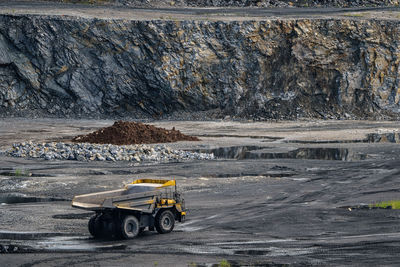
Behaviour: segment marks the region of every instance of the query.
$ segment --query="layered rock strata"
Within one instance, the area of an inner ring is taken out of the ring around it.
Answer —
[[[0,15],[0,116],[116,117],[147,118],[160,118],[185,112],[189,114],[202,111],[215,111],[211,117],[228,115],[245,118],[276,119],[290,119],[302,117],[331,118],[397,118],[400,110],[399,99],[400,23],[394,20],[322,19],[300,19],[253,21],[145,21],[90,19],[58,16]]]
[[[116,1],[111,0],[107,2],[119,5],[125,5],[139,7],[169,7],[173,6],[190,7],[365,7],[388,6],[398,6],[400,2],[399,0],[169,0],[114,0]],[[72,0],[72,2],[80,2],[77,0]],[[101,3],[103,1],[96,1]]]

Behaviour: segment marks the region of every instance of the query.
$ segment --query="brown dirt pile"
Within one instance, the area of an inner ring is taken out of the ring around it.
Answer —
[[[197,141],[201,140],[196,137],[185,135],[173,127],[171,131],[163,128],[159,128],[154,126],[141,123],[124,121],[116,121],[112,126],[108,127],[102,128],[92,133],[77,136],[72,139],[73,142],[84,142],[102,144],[127,145],[132,144],[157,143],[166,143],[186,140],[187,141]]]

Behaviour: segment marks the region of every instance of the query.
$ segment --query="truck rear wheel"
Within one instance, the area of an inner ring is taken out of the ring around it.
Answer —
[[[171,232],[173,230],[175,222],[175,218],[173,213],[169,210],[164,210],[157,214],[157,215],[155,219],[155,226],[158,233],[163,234]]]
[[[88,229],[90,234],[95,237],[96,235],[95,224],[95,220],[97,216],[97,214],[93,215],[89,220],[88,225]]]
[[[130,239],[135,237],[139,234],[139,230],[140,226],[138,219],[134,216],[126,216],[122,221],[121,229],[121,233],[122,237],[126,239]]]
[[[94,214],[89,220],[88,225],[88,229],[90,233],[93,237],[97,238],[101,237],[102,233],[102,222],[100,218],[102,216],[98,214]]]

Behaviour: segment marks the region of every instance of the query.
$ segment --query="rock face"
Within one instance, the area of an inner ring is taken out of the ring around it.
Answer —
[[[398,0],[175,0],[171,1],[165,0],[110,0],[110,2],[119,5],[125,5],[139,7],[157,7],[174,6],[197,7],[274,7],[287,7],[291,6],[298,7],[360,7],[383,6],[398,6],[400,1]]]
[[[292,119],[299,117],[338,118],[364,118],[397,117],[400,111],[399,70],[400,54],[400,22],[385,20],[364,20],[306,19],[227,22],[192,21],[140,21],[88,19],[67,17],[21,16],[1,15],[0,21],[0,116],[20,115],[24,116],[105,117],[119,116],[132,118],[161,117],[175,114],[214,110],[219,111],[218,116],[227,115],[246,118]]]

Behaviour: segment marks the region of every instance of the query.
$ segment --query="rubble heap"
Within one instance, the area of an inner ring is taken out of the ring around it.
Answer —
[[[122,146],[106,144],[97,144],[81,143],[77,144],[59,143],[42,143],[25,142],[21,143],[13,144],[12,148],[5,152],[8,156],[28,158],[41,158],[47,160],[66,160],[89,161],[120,161],[143,162],[163,162],[189,160],[211,160],[215,158],[213,154],[192,152],[172,149],[164,145],[124,145]]]

